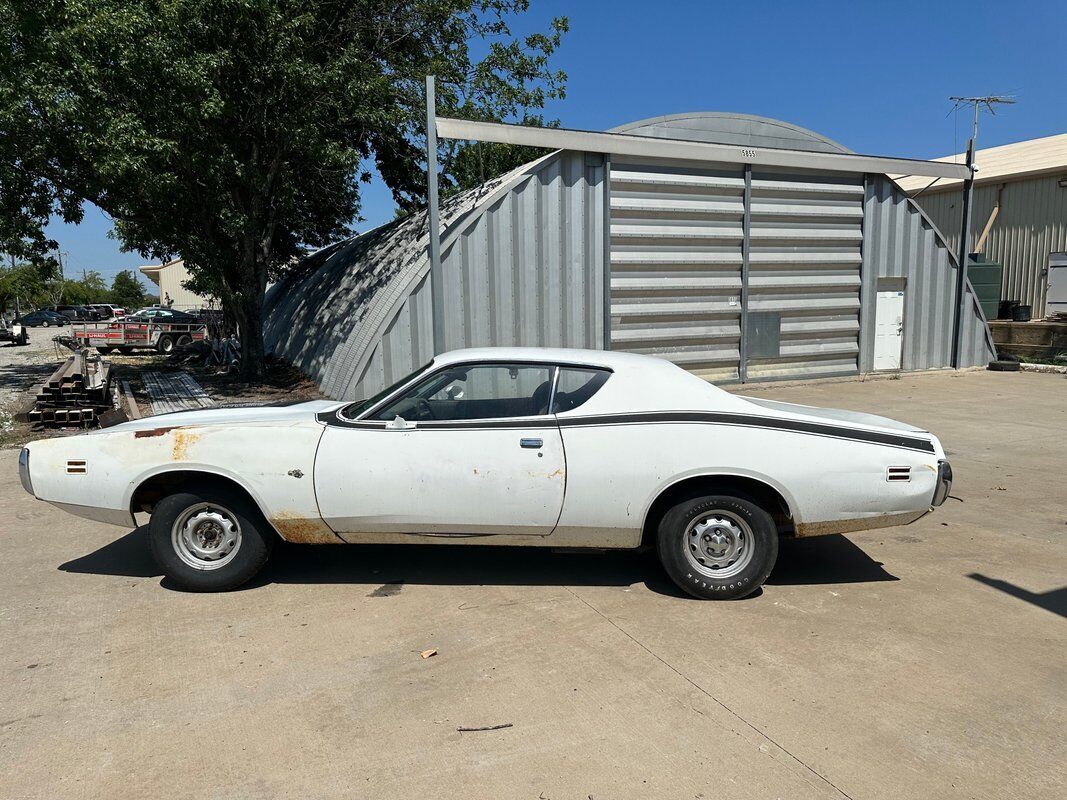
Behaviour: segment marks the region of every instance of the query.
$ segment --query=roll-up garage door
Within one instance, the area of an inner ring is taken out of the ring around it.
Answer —
[[[746,330],[747,380],[857,373],[860,296],[860,278],[864,189],[862,176],[752,172],[750,240],[749,298]]]
[[[744,195],[744,173],[735,166],[716,167],[614,162],[611,171],[610,341],[614,349],[659,355],[703,377],[718,380],[738,379]]]

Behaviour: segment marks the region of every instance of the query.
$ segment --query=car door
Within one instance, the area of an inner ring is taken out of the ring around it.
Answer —
[[[321,515],[348,542],[370,533],[549,535],[556,526],[563,503],[566,469],[562,440],[555,418],[548,413],[555,366],[519,363],[480,363],[445,366],[359,420],[346,419],[342,411],[327,421],[316,458],[315,484]]]

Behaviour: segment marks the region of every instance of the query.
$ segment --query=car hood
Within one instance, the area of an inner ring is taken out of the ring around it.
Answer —
[[[101,433],[123,432],[175,427],[219,426],[224,425],[269,423],[282,425],[314,420],[317,413],[345,405],[334,401],[307,401],[254,405],[242,405],[238,404],[187,410],[151,416],[103,429]]]
[[[830,421],[872,428],[917,433],[929,433],[924,429],[874,414],[837,409],[815,407],[750,397],[741,398],[748,402],[769,410],[794,415],[798,415],[822,422]]]

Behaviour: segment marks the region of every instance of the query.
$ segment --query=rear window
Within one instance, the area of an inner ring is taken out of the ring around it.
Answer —
[[[607,381],[612,373],[606,369],[561,367],[552,406],[551,413],[561,413],[578,408],[594,396]]]

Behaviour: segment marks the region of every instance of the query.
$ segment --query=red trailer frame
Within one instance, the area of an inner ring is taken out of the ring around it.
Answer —
[[[207,325],[202,323],[132,322],[125,322],[120,319],[104,324],[75,324],[72,329],[72,337],[79,347],[93,347],[101,351],[114,349],[124,352],[136,349],[151,349],[164,354],[172,352],[177,346],[196,341],[204,341],[207,337]]]

